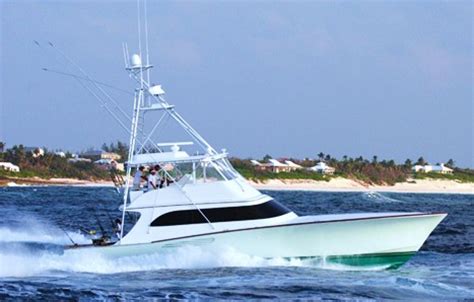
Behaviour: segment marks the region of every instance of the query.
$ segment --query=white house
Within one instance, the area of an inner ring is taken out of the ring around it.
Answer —
[[[0,168],[2,168],[4,170],[12,172],[20,172],[20,168],[16,165],[13,164],[9,162],[0,162]]]
[[[269,163],[261,163],[255,160],[251,160],[251,163],[255,166],[256,170],[263,171],[274,172],[272,173],[288,172],[294,170],[294,168],[282,163],[277,160],[273,159],[269,159]]]
[[[94,159],[101,159],[120,160],[121,158],[121,156],[119,154],[111,152],[107,152],[102,150],[93,150],[91,151],[87,151],[81,154],[82,157]]]
[[[250,161],[252,164],[252,165],[256,166],[260,166],[264,165],[256,160],[252,160],[254,159],[250,160]]]
[[[58,151],[54,153],[56,155],[60,157],[65,158],[66,156],[65,152],[61,151]]]
[[[453,173],[453,169],[450,168],[445,166],[442,162],[441,164],[433,166],[432,169],[433,172],[444,174],[451,174]]]
[[[318,173],[325,174],[334,174],[335,170],[335,168],[328,166],[326,163],[322,162],[318,162],[316,165],[308,169],[310,170]]]
[[[442,162],[441,164],[435,165],[416,165],[412,167],[412,171],[415,172],[420,172],[424,173],[431,172],[445,174],[451,174],[453,173],[453,169],[450,168],[445,166]]]
[[[66,160],[70,163],[84,162],[88,162],[88,163],[92,162],[92,160],[87,158],[73,157],[74,158],[70,158]]]
[[[276,173],[285,172],[289,172],[293,170],[295,170],[294,169],[286,164],[282,163],[275,159],[269,159],[269,164],[271,168],[272,172]]]
[[[285,160],[285,164],[287,165],[293,170],[303,169],[303,167],[302,166],[295,163],[289,160]]]

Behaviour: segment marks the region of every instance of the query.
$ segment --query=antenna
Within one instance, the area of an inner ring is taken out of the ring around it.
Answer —
[[[141,34],[141,15],[140,4],[140,0],[137,0],[138,20],[138,37],[139,49],[139,53],[140,61],[142,57],[142,53]],[[141,65],[140,68],[140,77],[141,81],[140,85],[140,89],[143,90],[143,65]]]
[[[150,65],[149,60],[149,53],[148,28],[147,9],[147,2],[148,1],[144,0],[144,14],[145,32],[145,39],[146,57],[146,65],[148,66]],[[147,82],[150,83],[150,71],[151,70],[147,69]]]
[[[122,43],[122,47],[124,62],[125,69],[129,68],[128,61],[128,57],[126,49],[125,43]]]
[[[129,44],[125,43],[125,49],[127,60],[130,58],[129,52],[128,45]],[[128,63],[127,64],[128,66]]]

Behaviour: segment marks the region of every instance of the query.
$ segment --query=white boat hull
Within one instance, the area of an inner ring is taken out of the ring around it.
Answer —
[[[204,246],[214,249],[222,247],[230,247],[248,255],[266,258],[323,258],[328,261],[350,265],[387,265],[387,267],[397,267],[407,261],[413,254],[419,250],[429,235],[440,222],[447,216],[443,213],[436,214],[410,213],[397,215],[356,217],[349,215],[338,215],[338,220],[318,219],[318,216],[300,217],[292,223],[245,229],[231,230],[164,240],[145,244],[114,245],[95,248],[107,256],[116,257],[156,253],[186,246]],[[73,248],[69,251],[81,250]]]

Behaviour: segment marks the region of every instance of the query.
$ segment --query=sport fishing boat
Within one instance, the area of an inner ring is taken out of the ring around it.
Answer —
[[[419,250],[432,231],[446,217],[445,213],[394,212],[388,213],[364,213],[300,216],[271,197],[256,190],[232,167],[225,149],[217,151],[187,122],[165,98],[165,92],[161,85],[151,84],[148,57],[148,41],[146,41],[146,62],[142,64],[141,47],[138,54],[129,55],[128,46],[123,47],[125,67],[132,79],[136,81],[130,130],[129,152],[125,177],[120,190],[123,195],[122,216],[122,226],[116,242],[97,241],[93,244],[69,246],[66,252],[74,252],[86,249],[96,249],[106,256],[117,257],[157,253],[187,246],[196,246],[214,249],[229,247],[245,254],[266,258],[320,258],[330,262],[354,266],[381,265],[392,268],[400,266]],[[164,180],[164,186],[147,190],[131,180],[139,167],[157,167],[159,178]],[[164,141],[156,138],[175,133],[163,129],[170,120],[188,139],[184,141]],[[137,218],[134,222],[129,216]]]

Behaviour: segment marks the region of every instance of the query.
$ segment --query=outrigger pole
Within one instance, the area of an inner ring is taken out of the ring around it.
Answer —
[[[130,129],[126,126],[124,122],[109,106],[108,101],[103,99],[99,94],[102,94],[113,103],[113,107],[119,111],[129,124],[133,120],[110,95],[97,85],[100,85],[124,92],[128,94],[132,94],[129,92],[124,90],[102,82],[93,79],[75,62],[63,52],[56,47],[52,42],[47,42],[51,47],[69,63],[81,72],[85,76],[80,76],[75,74],[64,72],[46,68],[42,68],[43,71],[50,72],[74,78],[80,85],[96,99],[100,102],[101,105],[124,130],[130,136]],[[87,86],[84,82],[88,82],[94,84],[94,87],[100,91],[98,92],[94,91],[91,87]],[[147,152],[146,142],[142,143],[140,139],[137,138],[138,142],[143,145],[143,149]],[[43,48],[38,41],[34,40],[34,42],[39,48],[43,49]],[[153,147],[158,149],[159,148],[154,142],[150,141]],[[63,64],[57,60],[58,63]]]
[[[88,78],[78,75],[75,74],[62,71],[49,68],[42,68],[43,71],[57,74],[74,78],[79,80],[83,80],[89,82],[104,86],[129,95],[134,95],[128,91],[100,81],[92,79],[93,78]],[[127,116],[129,119],[128,115]]]
[[[67,237],[75,247],[76,246],[79,245],[75,242],[74,241],[70,236],[62,227],[58,226],[65,234]]]

